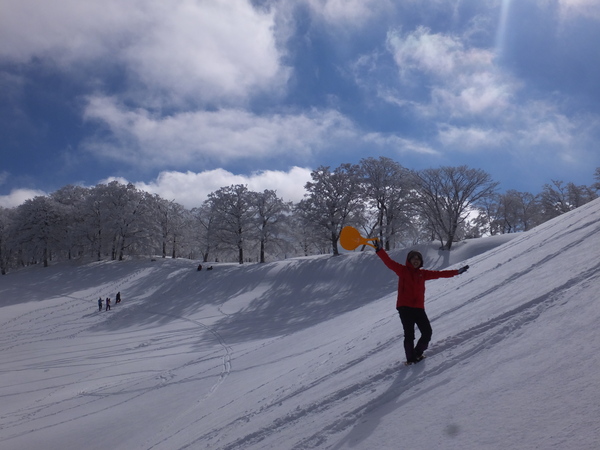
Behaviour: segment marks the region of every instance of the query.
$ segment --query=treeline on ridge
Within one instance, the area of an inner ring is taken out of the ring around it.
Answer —
[[[485,171],[464,166],[433,168],[419,171],[409,170],[388,157],[362,159],[359,164],[342,164],[336,168],[321,166],[313,171],[303,199],[297,203],[285,201],[272,190],[252,192],[244,184],[223,187],[210,194],[200,207],[188,209],[176,202],[115,181],[90,188],[68,185],[47,196],[37,196],[14,208],[0,208],[0,270],[3,275],[12,268],[72,259],[119,260],[135,256],[179,257],[209,261],[262,262],[290,257],[320,254],[338,254],[338,240],[341,229],[347,225],[356,226],[366,237],[378,236],[387,250],[423,242],[439,241],[442,249],[450,250],[453,243],[468,238],[525,231],[597,198],[600,187],[600,167],[594,172],[595,184],[587,186],[553,180],[535,194],[513,190],[498,194],[498,186]]]

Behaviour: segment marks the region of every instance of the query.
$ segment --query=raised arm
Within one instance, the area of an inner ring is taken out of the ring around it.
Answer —
[[[405,271],[405,266],[391,259],[384,249],[379,248],[375,251],[377,255],[388,268],[396,273],[396,274],[401,275]]]

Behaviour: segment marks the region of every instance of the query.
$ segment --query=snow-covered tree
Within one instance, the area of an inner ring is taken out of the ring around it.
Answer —
[[[54,201],[45,196],[37,196],[32,199],[26,200],[23,204],[18,207],[15,219],[13,223],[18,244],[21,248],[22,254],[22,259],[30,263],[43,262],[44,267],[49,266],[49,261],[52,257],[52,252],[60,240],[60,229],[61,217]]]
[[[184,207],[174,201],[168,201],[159,197],[157,194],[148,199],[150,206],[152,216],[156,219],[160,233],[162,258],[167,257],[167,247],[170,242],[171,246],[171,254],[172,258],[176,258],[178,253],[179,247],[185,233],[185,228],[187,224],[186,215],[186,211]]]
[[[308,192],[303,200],[296,206],[296,211],[309,221],[315,224],[327,238],[331,245],[332,252],[335,256],[339,254],[337,243],[342,228],[347,225],[358,225],[363,221],[364,201],[363,188],[359,165],[343,164],[331,172],[330,167],[321,166],[311,173],[312,182],[306,183],[305,188]]]
[[[374,206],[377,216],[375,224],[376,234],[384,244],[388,251],[396,236],[402,229],[407,227],[409,213],[408,209],[409,197],[412,186],[412,178],[409,171],[396,162],[389,158],[383,157],[376,158],[369,157],[360,161],[361,172],[364,182],[366,199]],[[369,229],[367,234],[372,235]]]
[[[255,221],[260,248],[260,254],[259,259],[261,263],[265,263],[265,247],[269,244],[282,243],[277,239],[283,230],[282,228],[286,222],[288,214],[291,209],[291,204],[284,202],[282,198],[277,197],[276,192],[272,190],[265,190],[262,192],[251,192],[251,201],[255,210]]]
[[[244,250],[247,240],[251,240],[254,229],[253,224],[255,213],[255,209],[252,202],[252,197],[248,188],[244,185],[233,185],[228,187],[224,187],[214,192],[210,193],[207,201],[210,209],[214,215],[216,235],[216,239],[227,248],[234,249],[237,251],[239,264],[243,264],[244,260]]]
[[[86,235],[88,241],[91,254],[96,257],[97,260],[101,260],[106,251],[106,247],[105,242],[109,241],[109,217],[110,211],[107,186],[103,184],[98,184],[90,190],[90,192],[85,201],[82,213]]]
[[[60,223],[56,223],[59,229],[59,248],[67,252],[67,259],[82,255],[87,242],[85,238],[86,234],[84,227],[84,217],[82,214],[82,209],[89,194],[89,189],[80,186],[66,185],[53,193],[49,196],[54,202],[59,211],[59,217]]]
[[[216,233],[217,229],[216,224],[215,213],[213,209],[212,202],[206,200],[199,208],[195,208],[191,211],[194,229],[195,231],[192,235],[196,237],[198,247],[202,256],[203,262],[208,262],[211,253],[216,249],[217,243]]]
[[[5,275],[10,264],[12,249],[10,236],[10,232],[12,228],[13,217],[15,214],[15,209],[9,209],[0,206],[0,274]]]
[[[438,169],[428,169],[416,172],[417,196],[417,204],[421,213],[426,219],[434,236],[440,240],[443,249],[450,250],[459,230],[460,226],[468,216],[469,210],[477,206],[478,202],[493,194],[498,184],[492,180],[489,174],[482,170],[469,168],[465,166],[453,167],[446,166]]]
[[[303,256],[308,256],[312,254],[322,254],[328,252],[330,243],[326,235],[324,238],[322,232],[316,224],[309,220],[302,212],[298,210],[296,206],[289,218],[290,226],[288,234],[296,253]]]
[[[108,184],[109,192],[109,201],[111,217],[114,232],[113,237],[113,243],[111,251],[112,259],[123,260],[126,250],[144,247],[148,247],[148,239],[152,234],[158,225],[156,220],[152,220],[151,216],[150,199],[151,195],[146,192],[136,189],[133,184],[124,185],[117,182],[112,182]]]
[[[591,201],[598,197],[592,187],[584,186],[578,186],[571,182],[565,184],[563,181],[553,180],[551,184],[545,184],[542,192],[540,198],[543,220],[548,220],[570,211]]]
[[[88,240],[95,255],[99,260],[104,255],[110,255],[111,259],[123,260],[125,253],[140,252],[148,252],[156,244],[152,242],[152,237],[158,234],[158,220],[152,216],[152,204],[151,195],[135,188],[132,184],[126,185],[113,181],[106,185],[100,184],[92,188],[85,205],[85,224]]]
[[[596,191],[600,191],[600,167],[599,167],[597,168],[596,169],[594,175],[595,183],[590,187]]]

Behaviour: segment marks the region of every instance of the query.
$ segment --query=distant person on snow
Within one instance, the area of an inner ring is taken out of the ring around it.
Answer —
[[[373,244],[376,249],[376,253],[386,266],[398,275],[398,290],[396,307],[402,323],[404,332],[404,346],[406,357],[406,364],[412,364],[420,361],[424,358],[423,353],[427,348],[432,336],[432,329],[424,308],[425,292],[425,282],[429,280],[454,277],[467,271],[468,265],[456,270],[435,271],[422,269],[423,265],[423,258],[420,252],[412,250],[407,254],[405,266],[391,259],[384,249],[380,247],[379,240],[374,240]],[[416,345],[414,345],[415,335],[415,324],[419,329],[421,336]]]
[[[100,311],[102,311],[103,305],[103,301],[101,297],[100,297],[98,301],[99,312]]]
[[[105,310],[107,311],[111,309],[111,302],[110,298],[107,298],[106,301],[106,308]]]
[[[119,291],[116,295],[115,305],[116,304],[117,304],[121,302],[121,295]]]

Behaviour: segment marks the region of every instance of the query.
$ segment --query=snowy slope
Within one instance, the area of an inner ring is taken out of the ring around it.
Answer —
[[[435,334],[426,361],[411,367],[402,366],[402,330],[394,308],[396,279],[370,251],[331,257],[301,258],[261,265],[216,265],[213,271],[196,272],[194,262],[179,260],[108,262],[23,269],[0,278],[0,449],[434,449],[600,449],[600,369],[598,321],[600,314],[597,291],[600,287],[600,201],[596,201],[524,234],[463,242],[448,255],[432,246],[421,247],[429,269],[470,264],[471,270],[459,277],[428,282],[426,304]],[[120,289],[124,301],[108,312],[97,312],[97,296],[114,296]],[[407,251],[396,251],[391,257],[403,261]]]

